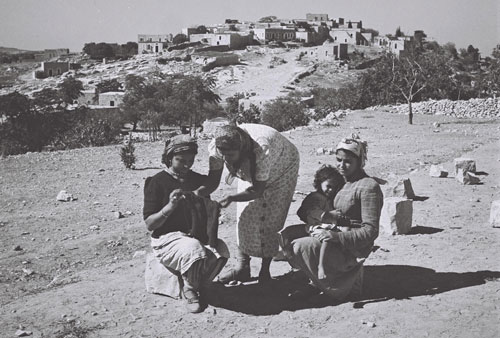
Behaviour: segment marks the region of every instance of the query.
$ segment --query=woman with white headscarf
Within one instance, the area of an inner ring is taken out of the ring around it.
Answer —
[[[379,221],[383,200],[383,195],[378,183],[364,172],[364,166],[367,159],[367,144],[354,134],[349,138],[343,139],[336,148],[336,154],[337,168],[345,180],[345,184],[335,197],[334,204],[335,210],[322,214],[322,223],[335,224],[339,216],[350,221],[350,226],[344,231],[338,232],[322,229],[315,230],[310,237],[304,237],[293,240],[284,248],[285,254],[292,266],[304,272],[310,278],[311,284],[292,293],[292,297],[303,298],[322,292],[338,301],[343,301],[349,294],[353,297],[360,296],[363,277],[363,261],[370,253],[379,232]],[[326,257],[325,279],[318,279],[318,266],[322,240],[330,243]]]

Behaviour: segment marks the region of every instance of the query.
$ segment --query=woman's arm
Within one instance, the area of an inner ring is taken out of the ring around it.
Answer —
[[[148,231],[152,231],[160,228],[177,207],[180,201],[180,200],[184,198],[182,190],[176,188],[170,195],[169,202],[161,209],[157,212],[147,217],[145,221]]]
[[[219,201],[219,202],[223,208],[229,206],[231,202],[241,202],[250,201],[258,198],[262,196],[265,190],[266,185],[268,181],[256,181],[253,185],[247,188],[247,189],[236,194],[230,195],[226,197]]]
[[[361,223],[359,228],[355,228],[350,231],[339,233],[339,239],[344,247],[353,248],[360,248],[372,243],[377,238],[379,231],[379,222],[383,200],[383,195],[379,186],[376,182],[370,179],[364,182],[360,188],[361,192],[359,197],[361,206]]]
[[[219,169],[211,170],[209,170],[209,173],[204,183],[204,184],[194,191],[193,191],[196,195],[201,196],[207,197],[213,192],[216,190],[220,183],[221,178],[223,170],[223,168]]]

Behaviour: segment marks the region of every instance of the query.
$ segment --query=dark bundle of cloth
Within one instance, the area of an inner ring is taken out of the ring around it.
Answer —
[[[219,203],[207,198],[197,196],[193,194],[186,195],[186,203],[188,204],[186,209],[190,211],[191,229],[190,235],[197,239],[203,244],[213,247],[217,247],[217,239],[220,211],[220,205]]]

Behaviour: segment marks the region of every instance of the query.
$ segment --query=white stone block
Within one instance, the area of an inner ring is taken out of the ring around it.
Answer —
[[[466,171],[461,168],[458,168],[455,176],[456,180],[464,185],[473,185],[481,183],[480,177],[471,172]]]
[[[496,228],[500,228],[500,200],[496,200],[492,202],[491,206],[489,222],[492,226]]]
[[[430,169],[429,174],[431,177],[438,177],[443,178],[448,176],[448,171],[444,170],[445,169],[441,166],[435,165],[431,165]]]
[[[403,178],[395,180],[389,182],[384,187],[384,197],[399,197],[407,199],[415,199],[415,194],[411,182],[409,178]]]
[[[166,295],[176,299],[182,298],[181,294],[182,288],[182,279],[168,270],[165,266],[161,264],[159,260],[155,257],[153,253],[147,254],[146,260],[145,279],[146,291],[150,293]]]
[[[459,169],[461,169],[466,172],[470,172],[475,173],[476,171],[476,164],[474,159],[468,158],[456,158],[455,160],[454,158],[455,173],[457,174]]]
[[[384,199],[384,204],[381,213],[380,224],[381,232],[388,235],[407,234],[411,229],[412,223],[413,201],[411,200],[399,197],[390,197]]]

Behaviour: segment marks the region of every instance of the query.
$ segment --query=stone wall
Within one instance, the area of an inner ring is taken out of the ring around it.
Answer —
[[[461,118],[485,118],[500,117],[500,99],[487,98],[485,99],[475,99],[455,101],[447,100],[434,100],[412,103],[412,109],[414,114],[446,115]],[[408,114],[408,104],[403,104],[401,105],[387,107],[392,111],[402,114]]]

